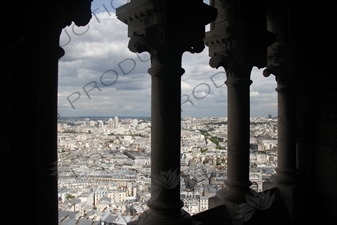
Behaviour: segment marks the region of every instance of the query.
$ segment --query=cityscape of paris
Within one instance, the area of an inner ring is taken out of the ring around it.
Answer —
[[[151,118],[145,117],[60,117],[58,121],[58,169],[51,165],[51,176],[56,176],[58,180],[59,218],[60,224],[75,224],[78,220],[85,224],[92,224],[94,220],[98,224],[125,224],[138,219],[139,215],[147,209],[147,202],[151,197],[151,162],[150,158],[151,146],[150,140],[151,132]],[[227,117],[181,117],[181,151],[180,194],[184,205],[183,209],[192,215],[208,209],[208,199],[216,194],[216,191],[223,187],[226,177],[227,155]],[[259,192],[263,191],[263,184],[274,172],[277,162],[277,119],[269,115],[265,117],[251,117],[250,136],[250,173],[251,189]]]
[[[336,55],[332,54],[336,48],[336,1],[194,0],[179,1],[165,0],[78,0],[74,1],[4,1],[4,8],[15,16],[3,16],[2,62],[1,153],[2,191],[5,199],[2,205],[0,225],[28,224],[51,225],[279,225],[336,224],[337,218],[337,103],[337,77],[335,73]]]
[[[147,72],[151,65],[150,56],[147,52],[136,54],[128,50],[127,26],[116,19],[115,8],[130,1],[117,1],[103,0],[92,2],[92,18],[87,26],[79,27],[73,24],[64,28],[60,38],[60,45],[67,53],[59,59],[58,84],[58,160],[50,166],[50,176],[54,176],[58,181],[58,207],[59,225],[124,225],[137,220],[141,214],[149,208],[147,204],[151,197],[151,117],[138,115],[151,115],[151,78]],[[208,51],[206,47],[200,54],[183,54],[182,65],[185,72],[181,78],[181,130],[180,153],[180,174],[173,169],[165,172],[173,184],[180,183],[180,198],[184,204],[182,209],[192,216],[209,209],[209,201],[224,185],[227,175],[227,91],[225,83],[226,77],[225,70],[210,68]],[[253,67],[251,72],[250,101],[250,148],[250,166],[249,179],[252,183],[251,189],[262,193],[264,184],[275,171],[277,163],[277,117],[275,117],[277,109],[276,84],[274,77],[263,77],[263,68]],[[207,24],[205,32],[211,28]]]

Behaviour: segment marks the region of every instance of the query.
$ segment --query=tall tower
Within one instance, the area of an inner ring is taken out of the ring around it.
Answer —
[[[98,120],[98,124],[100,129],[103,129],[104,128],[104,124],[102,120]]]
[[[114,128],[117,129],[118,127],[118,118],[119,117],[115,116],[114,121]]]
[[[111,117],[108,121],[108,128],[113,129],[114,127],[114,121]]]

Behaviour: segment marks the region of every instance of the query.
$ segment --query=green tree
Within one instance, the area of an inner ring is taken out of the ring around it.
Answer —
[[[75,196],[68,193],[67,195],[66,193],[65,199],[67,200],[75,198]]]

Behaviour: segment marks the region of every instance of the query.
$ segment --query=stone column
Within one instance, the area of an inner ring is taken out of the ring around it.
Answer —
[[[151,62],[151,67],[148,71],[151,76],[152,85],[151,111],[151,175],[152,179],[151,190],[151,199],[147,205],[152,209],[166,209],[172,211],[180,211],[183,204],[180,198],[180,129],[181,114],[180,105],[181,96],[179,91],[181,88],[181,77],[185,71],[181,67],[181,54],[171,54],[167,52],[171,57],[172,62],[176,61],[177,65],[167,65],[169,61],[163,64],[155,59]]]
[[[272,4],[267,2],[267,22],[268,30],[277,34],[277,41],[268,48],[268,63],[266,68],[263,72],[263,76],[267,77],[273,74],[277,82],[278,108],[278,139],[277,164],[276,173],[270,177],[270,183],[266,183],[266,188],[277,187],[279,190],[291,216],[293,217],[295,196],[297,191],[299,182],[297,172],[296,133],[296,80],[294,70],[294,64],[295,44],[292,40],[289,25],[289,21],[287,7],[283,1],[276,1]],[[300,197],[297,194],[296,198]]]
[[[296,137],[296,90],[293,69],[289,60],[287,64],[284,64],[287,60],[292,55],[294,47],[294,43],[286,43],[282,44],[278,44],[269,49],[271,54],[269,59],[278,60],[280,59],[276,56],[281,56],[283,62],[281,63],[270,62],[262,74],[267,77],[271,74],[275,75],[277,83],[277,88],[275,89],[278,94],[278,139],[277,162],[276,173],[269,178],[270,183],[266,183],[265,187],[268,188],[277,187],[279,190],[291,216],[294,220],[294,202],[299,183],[297,172],[297,160]]]
[[[228,149],[227,178],[224,184],[226,186],[217,192],[216,196],[209,199],[209,207],[212,208],[221,204],[225,204],[233,221],[237,220],[236,217],[239,204],[245,202],[246,195],[250,190],[251,183],[249,179],[249,161],[250,157],[249,152],[250,130],[250,86],[252,82],[250,78],[251,69],[255,66],[261,68],[266,66],[266,59],[267,47],[275,41],[275,35],[267,31],[265,26],[264,3],[261,1],[248,2],[250,1],[238,1],[238,2],[227,0],[215,0],[213,1],[219,12],[219,15],[210,32],[206,33],[205,44],[209,46],[210,66],[216,68],[221,66],[225,68],[227,79],[226,81],[228,97],[228,104],[227,109],[228,115],[228,136],[227,145]],[[252,14],[248,12],[256,9],[256,16],[247,17]]]
[[[250,189],[251,182],[249,180],[249,151],[250,129],[250,86],[252,82],[250,79],[250,75],[253,65],[249,60],[245,61],[244,58],[247,57],[246,53],[241,49],[226,50],[221,56],[216,55],[211,58],[210,63],[211,67],[217,68],[222,65],[225,68],[227,79],[225,83],[227,85],[228,101],[227,113],[228,119],[228,136],[227,145],[228,149],[227,172],[227,177],[224,188],[217,192],[216,197],[210,199],[210,206],[211,208],[221,204],[226,204],[229,212],[234,214],[237,205],[245,201],[245,195]],[[236,32],[232,33],[228,33],[227,36],[244,36],[244,24],[230,26]],[[244,44],[239,39],[233,43],[230,44],[234,45]],[[230,205],[232,205],[232,211]]]
[[[278,102],[278,164],[276,170],[276,175],[272,176],[271,180],[275,183],[289,184],[293,184],[297,178],[296,157],[296,82],[293,65],[294,61],[295,43],[291,41],[291,36],[289,32],[288,19],[284,11],[287,12],[285,4],[281,1],[277,1],[273,4],[267,3],[267,18],[268,30],[269,30],[277,34],[277,41],[268,48],[268,63],[267,68],[263,71],[263,75],[267,77],[273,74],[277,82]]]
[[[284,185],[291,185],[297,182],[296,153],[296,92],[295,81],[293,73],[293,67],[289,64],[273,64],[272,61],[264,71],[263,75],[267,77],[271,74],[275,75],[277,83],[277,88],[275,89],[278,94],[278,150],[276,174],[269,179],[274,183],[278,183]],[[293,43],[287,43],[275,45],[269,50],[274,55],[270,55],[270,58],[281,54],[285,57],[292,54],[294,47]]]
[[[9,178],[7,195],[11,204],[5,206],[9,213],[6,219],[2,224],[20,223],[20,219],[30,220],[26,223],[58,225],[58,194],[57,177],[53,173],[52,169],[57,161],[57,109],[58,61],[64,52],[59,46],[59,38],[63,27],[74,21],[80,20],[86,23],[90,21],[91,13],[90,7],[91,0],[81,1],[64,2],[58,1],[50,1],[46,4],[39,5],[35,2],[20,2],[6,3],[5,7],[11,11],[17,11],[17,20],[6,20],[8,31],[7,44],[12,42],[13,37],[16,41],[12,47],[8,48],[9,64],[5,72],[8,88],[8,99],[4,105],[8,117],[3,117],[10,122],[7,136],[9,143],[7,161]],[[23,126],[23,120],[26,132],[18,137],[17,128]],[[22,200],[23,195],[26,202],[29,202],[29,207],[24,207]],[[21,218],[17,217],[17,212],[21,213]],[[23,182],[28,178],[28,183]]]
[[[151,76],[151,130],[151,198],[148,203],[150,209],[142,214],[137,224],[192,224],[192,217],[182,209],[183,203],[180,197],[180,159],[181,107],[180,103],[181,99],[181,76],[185,72],[181,67],[181,63],[182,51],[176,49],[172,46],[171,51],[169,48],[159,50],[158,55],[152,55],[151,67],[148,71]],[[129,47],[131,51],[137,51],[138,48],[133,48],[134,40],[131,38]]]
[[[152,93],[151,106],[151,198],[148,203],[149,210],[145,211],[134,224],[179,224],[183,225],[193,224],[192,217],[182,209],[183,203],[180,197],[180,152],[181,126],[181,76],[185,72],[181,67],[182,54],[186,51],[193,53],[200,53],[204,48],[203,40],[205,25],[215,19],[216,13],[215,9],[202,3],[202,1],[195,1],[193,5],[186,2],[170,1],[146,1],[143,6],[133,1],[117,9],[117,18],[128,24],[130,41],[128,46],[130,51],[140,53],[146,51],[151,54],[151,68],[147,71],[151,76],[151,87]],[[202,11],[203,19],[196,20]]]
[[[58,46],[61,29],[54,27],[42,33],[41,32],[40,47],[40,57],[38,60],[38,65],[33,73],[39,74],[38,82],[45,84],[36,91],[36,99],[38,107],[36,111],[37,117],[38,118],[35,122],[38,128],[37,131],[37,136],[40,139],[37,144],[38,176],[38,190],[39,194],[36,199],[39,206],[38,210],[45,213],[39,216],[39,222],[47,221],[51,224],[57,224],[58,218],[58,194],[57,177],[51,176],[53,164],[57,162],[57,97],[58,75],[58,61],[65,51]],[[46,207],[47,198],[50,206]],[[48,208],[49,214],[47,214],[46,208]]]
[[[243,65],[240,67],[235,69],[235,71],[227,71],[227,81],[224,83],[227,85],[228,101],[228,106],[227,110],[228,114],[228,139],[227,143],[228,149],[228,157],[227,179],[225,182],[225,188],[219,194],[223,195],[224,199],[234,202],[243,202],[245,198],[245,194],[249,189],[251,183],[249,180],[249,158],[250,122],[250,86],[252,82],[250,79],[250,75],[252,66],[247,65]]]
[[[46,4],[39,4],[35,2],[5,2],[5,9],[18,12],[16,20],[7,20],[4,27],[4,44],[9,46],[4,53],[8,53],[8,59],[4,73],[6,80],[6,97],[3,106],[6,114],[3,118],[9,121],[10,126],[5,128],[8,130],[6,138],[10,144],[6,146],[8,153],[5,158],[7,169],[1,172],[8,174],[7,191],[2,191],[9,197],[9,201],[3,204],[8,211],[8,215],[1,219],[2,224],[20,223],[19,220],[30,220],[26,223],[58,225],[58,214],[57,177],[50,175],[57,159],[57,97],[58,61],[64,52],[59,46],[59,38],[63,27],[71,23],[72,19],[84,19],[88,23],[91,15],[91,0],[70,2],[51,1]],[[22,127],[23,123],[26,130],[23,135],[18,135],[18,127]],[[29,207],[25,207],[23,200],[29,203]],[[17,212],[20,212],[21,218],[17,218]],[[87,12],[86,17],[81,14]],[[27,184],[23,181],[28,179]]]

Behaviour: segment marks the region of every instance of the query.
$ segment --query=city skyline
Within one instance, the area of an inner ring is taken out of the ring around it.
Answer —
[[[147,204],[150,198],[155,199],[165,187],[163,182],[170,187],[179,185],[180,198],[184,203],[183,209],[192,215],[208,210],[209,206],[209,199],[215,196],[217,191],[222,188],[227,175],[228,148],[227,144],[228,132],[228,124],[219,119],[213,118],[187,118],[181,121],[180,158],[180,172],[176,169],[170,169],[152,177],[151,170],[151,153],[152,149],[150,121],[140,123],[136,120],[128,118],[120,118],[116,116],[102,122],[102,118],[81,118],[58,121],[58,161],[51,165],[52,171],[50,175],[58,177],[59,217],[62,222],[67,221],[66,215],[72,213],[76,221],[82,221],[86,220],[104,222],[108,216],[116,217],[123,217],[124,223],[135,220],[148,208]],[[260,194],[263,190],[264,184],[275,171],[277,163],[277,120],[266,118],[253,118],[255,125],[251,128],[249,144],[249,179],[252,183],[251,189]],[[151,179],[159,179],[158,182],[151,183]],[[159,191],[153,193],[152,189]]]
[[[116,19],[114,7],[121,5],[124,1],[92,1],[92,18],[88,26],[78,27],[71,25],[64,28],[60,40],[60,45],[65,51],[65,55],[60,59],[59,68],[58,112],[60,117],[95,116],[108,116],[151,117],[151,78],[147,71],[150,66],[149,53],[135,54],[128,50],[127,26]],[[182,116],[203,117],[227,117],[227,88],[224,84],[226,77],[224,68],[214,69],[209,66],[208,48],[206,46],[202,53],[198,54],[183,53],[182,66],[185,70],[181,84],[181,100]],[[250,88],[251,113],[252,117],[266,116],[270,114],[276,115],[277,109],[277,94],[275,90],[276,82],[273,76],[266,78],[262,75],[263,68],[259,69],[254,67],[251,74],[252,84]]]

